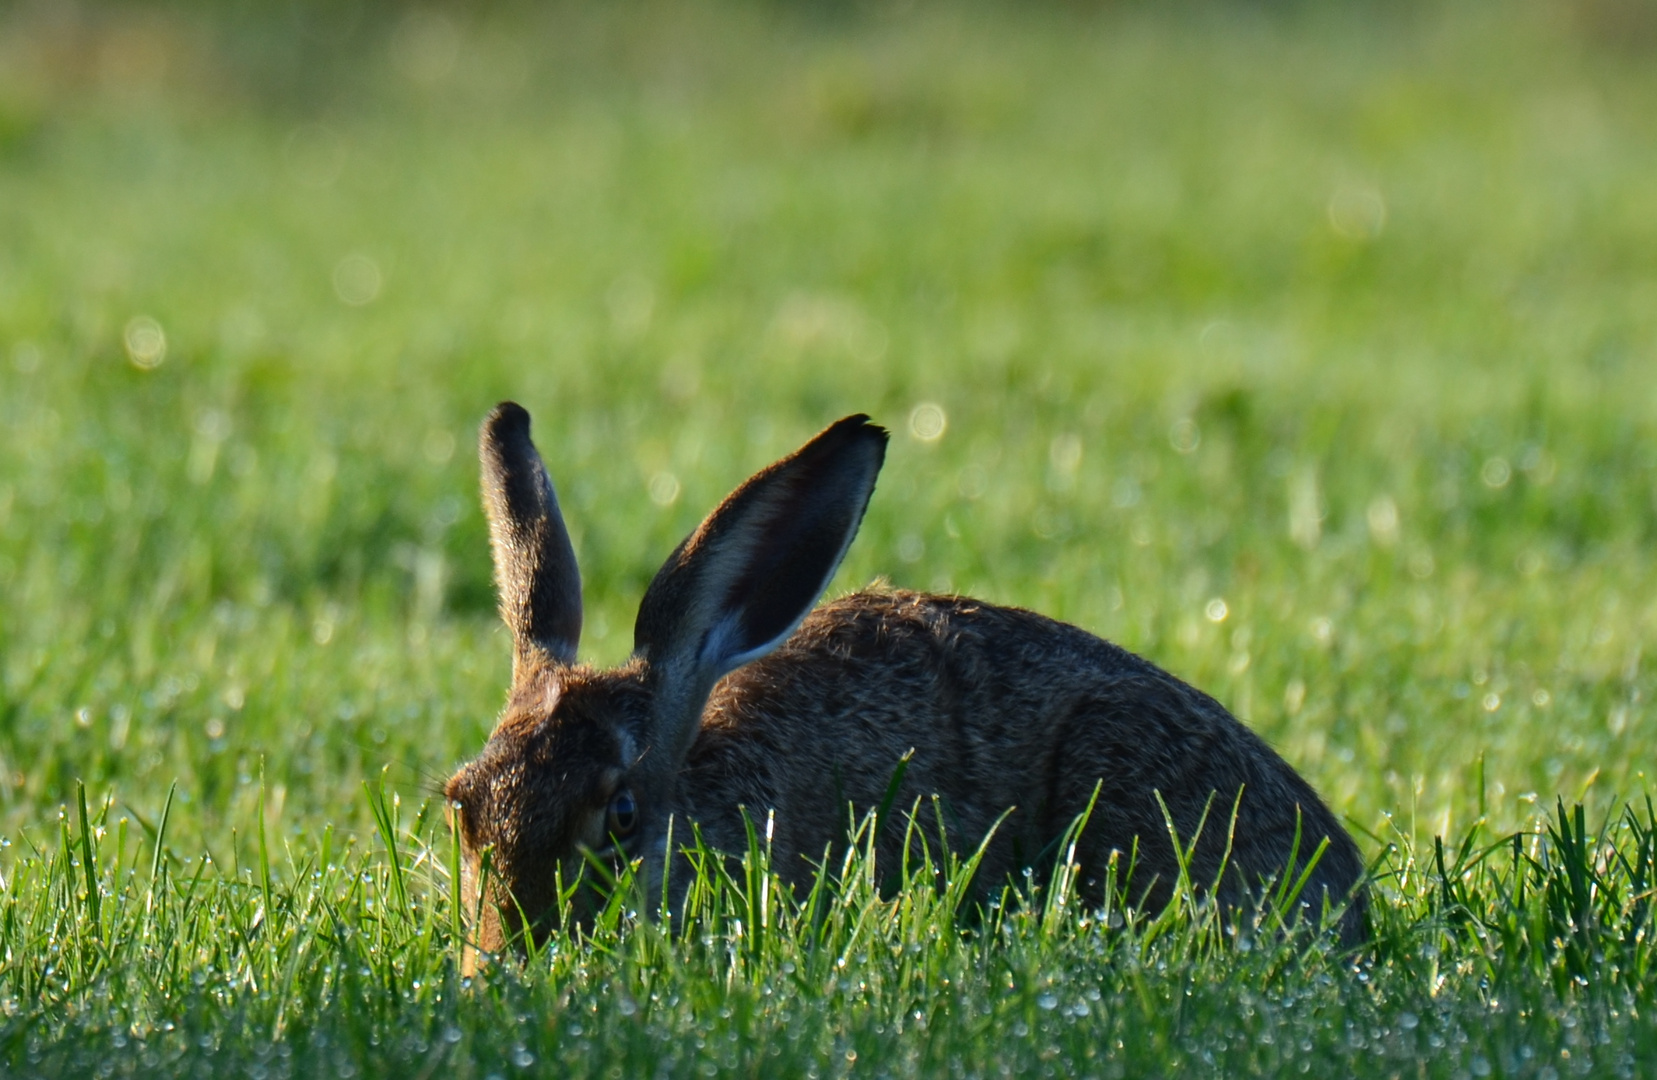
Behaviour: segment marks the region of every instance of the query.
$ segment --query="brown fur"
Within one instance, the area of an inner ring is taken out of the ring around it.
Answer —
[[[497,950],[528,921],[539,934],[550,925],[557,872],[574,873],[586,850],[610,850],[607,809],[621,791],[637,802],[637,825],[620,850],[645,860],[647,881],[660,885],[670,819],[679,844],[693,821],[714,849],[740,852],[748,843],[745,820],[774,819],[773,866],[786,881],[805,883],[826,853],[844,842],[850,820],[880,805],[902,757],[913,750],[894,804],[903,809],[936,795],[949,845],[958,853],[974,850],[1003,811],[1010,811],[986,850],[980,882],[1053,866],[1057,843],[1099,787],[1098,801],[1077,846],[1085,894],[1095,899],[1113,851],[1133,898],[1153,908],[1166,903],[1179,872],[1168,825],[1193,849],[1190,878],[1201,888],[1220,880],[1221,899],[1232,901],[1287,872],[1297,877],[1320,842],[1328,840],[1303,897],[1313,904],[1351,900],[1341,930],[1349,941],[1363,933],[1362,861],[1355,845],[1303,778],[1216,701],[1113,643],[1034,613],[966,599],[897,591],[864,591],[809,610],[860,521],[884,449],[885,433],[854,416],[740,487],[670,558],[642,602],[635,657],[617,670],[593,671],[528,640],[512,620],[519,655],[510,702],[483,753],[451,779],[447,793],[459,812],[472,898],[482,851],[489,850],[497,888],[477,930],[481,948]],[[546,561],[496,543],[504,596],[570,595],[509,577]],[[879,866],[899,866],[904,829],[893,826],[879,839]],[[580,625],[575,611],[531,611],[521,625]],[[493,463],[510,460],[485,425],[485,491]],[[538,532],[492,521],[495,537]],[[532,455],[526,416],[519,446]],[[505,500],[488,499],[492,520]]]

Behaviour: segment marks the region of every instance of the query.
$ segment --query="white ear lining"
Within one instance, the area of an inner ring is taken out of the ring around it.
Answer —
[[[720,619],[707,633],[697,657],[697,667],[714,672],[716,678],[732,669],[727,663],[726,655],[734,645],[738,633],[739,619],[735,614],[729,614]]]
[[[735,646],[739,631],[740,617],[734,614],[725,616],[708,634],[698,659],[700,667],[709,672],[714,680],[773,651],[796,629],[804,617],[804,612],[780,634],[771,639],[741,653],[730,655],[729,650]]]
[[[770,653],[790,637],[813,609],[836,572],[858,531],[855,526],[849,530],[823,578],[813,592],[810,600],[793,620],[777,635],[745,651],[731,655],[729,651],[738,645],[741,622],[740,605],[722,616],[707,633],[697,658],[699,667],[710,672],[714,680]]]

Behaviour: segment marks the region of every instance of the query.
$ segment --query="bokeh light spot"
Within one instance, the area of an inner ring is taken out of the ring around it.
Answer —
[[[422,444],[422,452],[427,461],[434,465],[443,465],[452,458],[457,443],[453,434],[445,429],[435,428],[427,433]]]
[[[1070,474],[1076,471],[1082,458],[1083,444],[1080,436],[1070,433],[1055,436],[1050,445],[1050,461],[1054,470],[1062,474]]]
[[[1399,516],[1395,501],[1388,495],[1383,494],[1374,498],[1369,504],[1366,515],[1371,536],[1375,543],[1382,547],[1391,547],[1396,544],[1399,536]]]
[[[157,321],[147,316],[136,316],[126,324],[123,337],[126,353],[130,362],[138,369],[148,371],[158,367],[165,359],[167,348],[166,335]]]
[[[341,259],[334,269],[332,277],[334,291],[341,302],[351,306],[365,306],[379,297],[384,280],[379,265],[365,254],[351,253]]]
[[[1387,210],[1383,196],[1376,188],[1363,185],[1343,185],[1335,190],[1328,202],[1326,210],[1331,229],[1345,239],[1361,241],[1372,240],[1380,236],[1386,226]]]
[[[1191,454],[1201,446],[1201,432],[1196,422],[1188,417],[1181,417],[1170,426],[1169,441],[1173,449],[1180,454]]]
[[[649,482],[648,488],[651,501],[660,506],[669,506],[676,502],[681,490],[680,483],[674,473],[663,471],[653,475]]]
[[[909,422],[910,430],[913,437],[923,442],[934,442],[943,436],[947,428],[947,417],[943,408],[936,403],[924,402],[915,406],[910,415]]]

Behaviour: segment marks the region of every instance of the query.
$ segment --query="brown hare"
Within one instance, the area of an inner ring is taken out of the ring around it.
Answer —
[[[739,487],[669,556],[640,601],[632,659],[608,672],[577,664],[582,592],[574,554],[524,408],[504,402],[490,414],[481,432],[482,479],[502,613],[515,644],[511,694],[483,753],[452,776],[445,791],[459,822],[466,890],[481,916],[476,945],[495,952],[525,931],[543,937],[556,920],[557,877],[571,880],[588,852],[639,858],[653,890],[676,871],[666,846],[686,843],[695,822],[709,848],[745,851],[748,821],[772,823],[772,865],[784,881],[809,883],[826,852],[844,843],[850,819],[882,804],[902,756],[913,750],[893,806],[936,805],[954,851],[973,851],[1005,811],[980,864],[980,881],[998,883],[1024,868],[1052,867],[1057,842],[1099,791],[1075,850],[1087,890],[1096,896],[1113,851],[1133,900],[1151,909],[1166,903],[1180,872],[1169,826],[1188,845],[1190,880],[1237,902],[1266,881],[1308,874],[1303,902],[1346,906],[1341,937],[1354,942],[1363,934],[1362,859],[1354,843],[1305,780],[1215,700],[1113,643],[1034,613],[959,597],[890,590],[861,592],[813,608],[856,534],[883,462],[888,434],[861,415],[845,418]],[[876,866],[897,867],[906,830],[892,826],[880,839]],[[481,858],[487,848],[492,886],[486,903],[476,903]]]

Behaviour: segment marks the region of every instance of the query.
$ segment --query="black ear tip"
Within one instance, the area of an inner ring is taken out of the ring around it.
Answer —
[[[514,401],[502,401],[492,410],[483,424],[480,441],[486,452],[498,454],[507,453],[530,444],[530,414]]]
[[[483,422],[485,427],[498,427],[529,426],[529,410],[514,401],[503,401],[489,411],[489,419]]]
[[[849,441],[857,439],[876,440],[883,446],[889,441],[889,432],[885,428],[870,422],[870,416],[860,413],[843,418],[832,425],[827,433]]]

